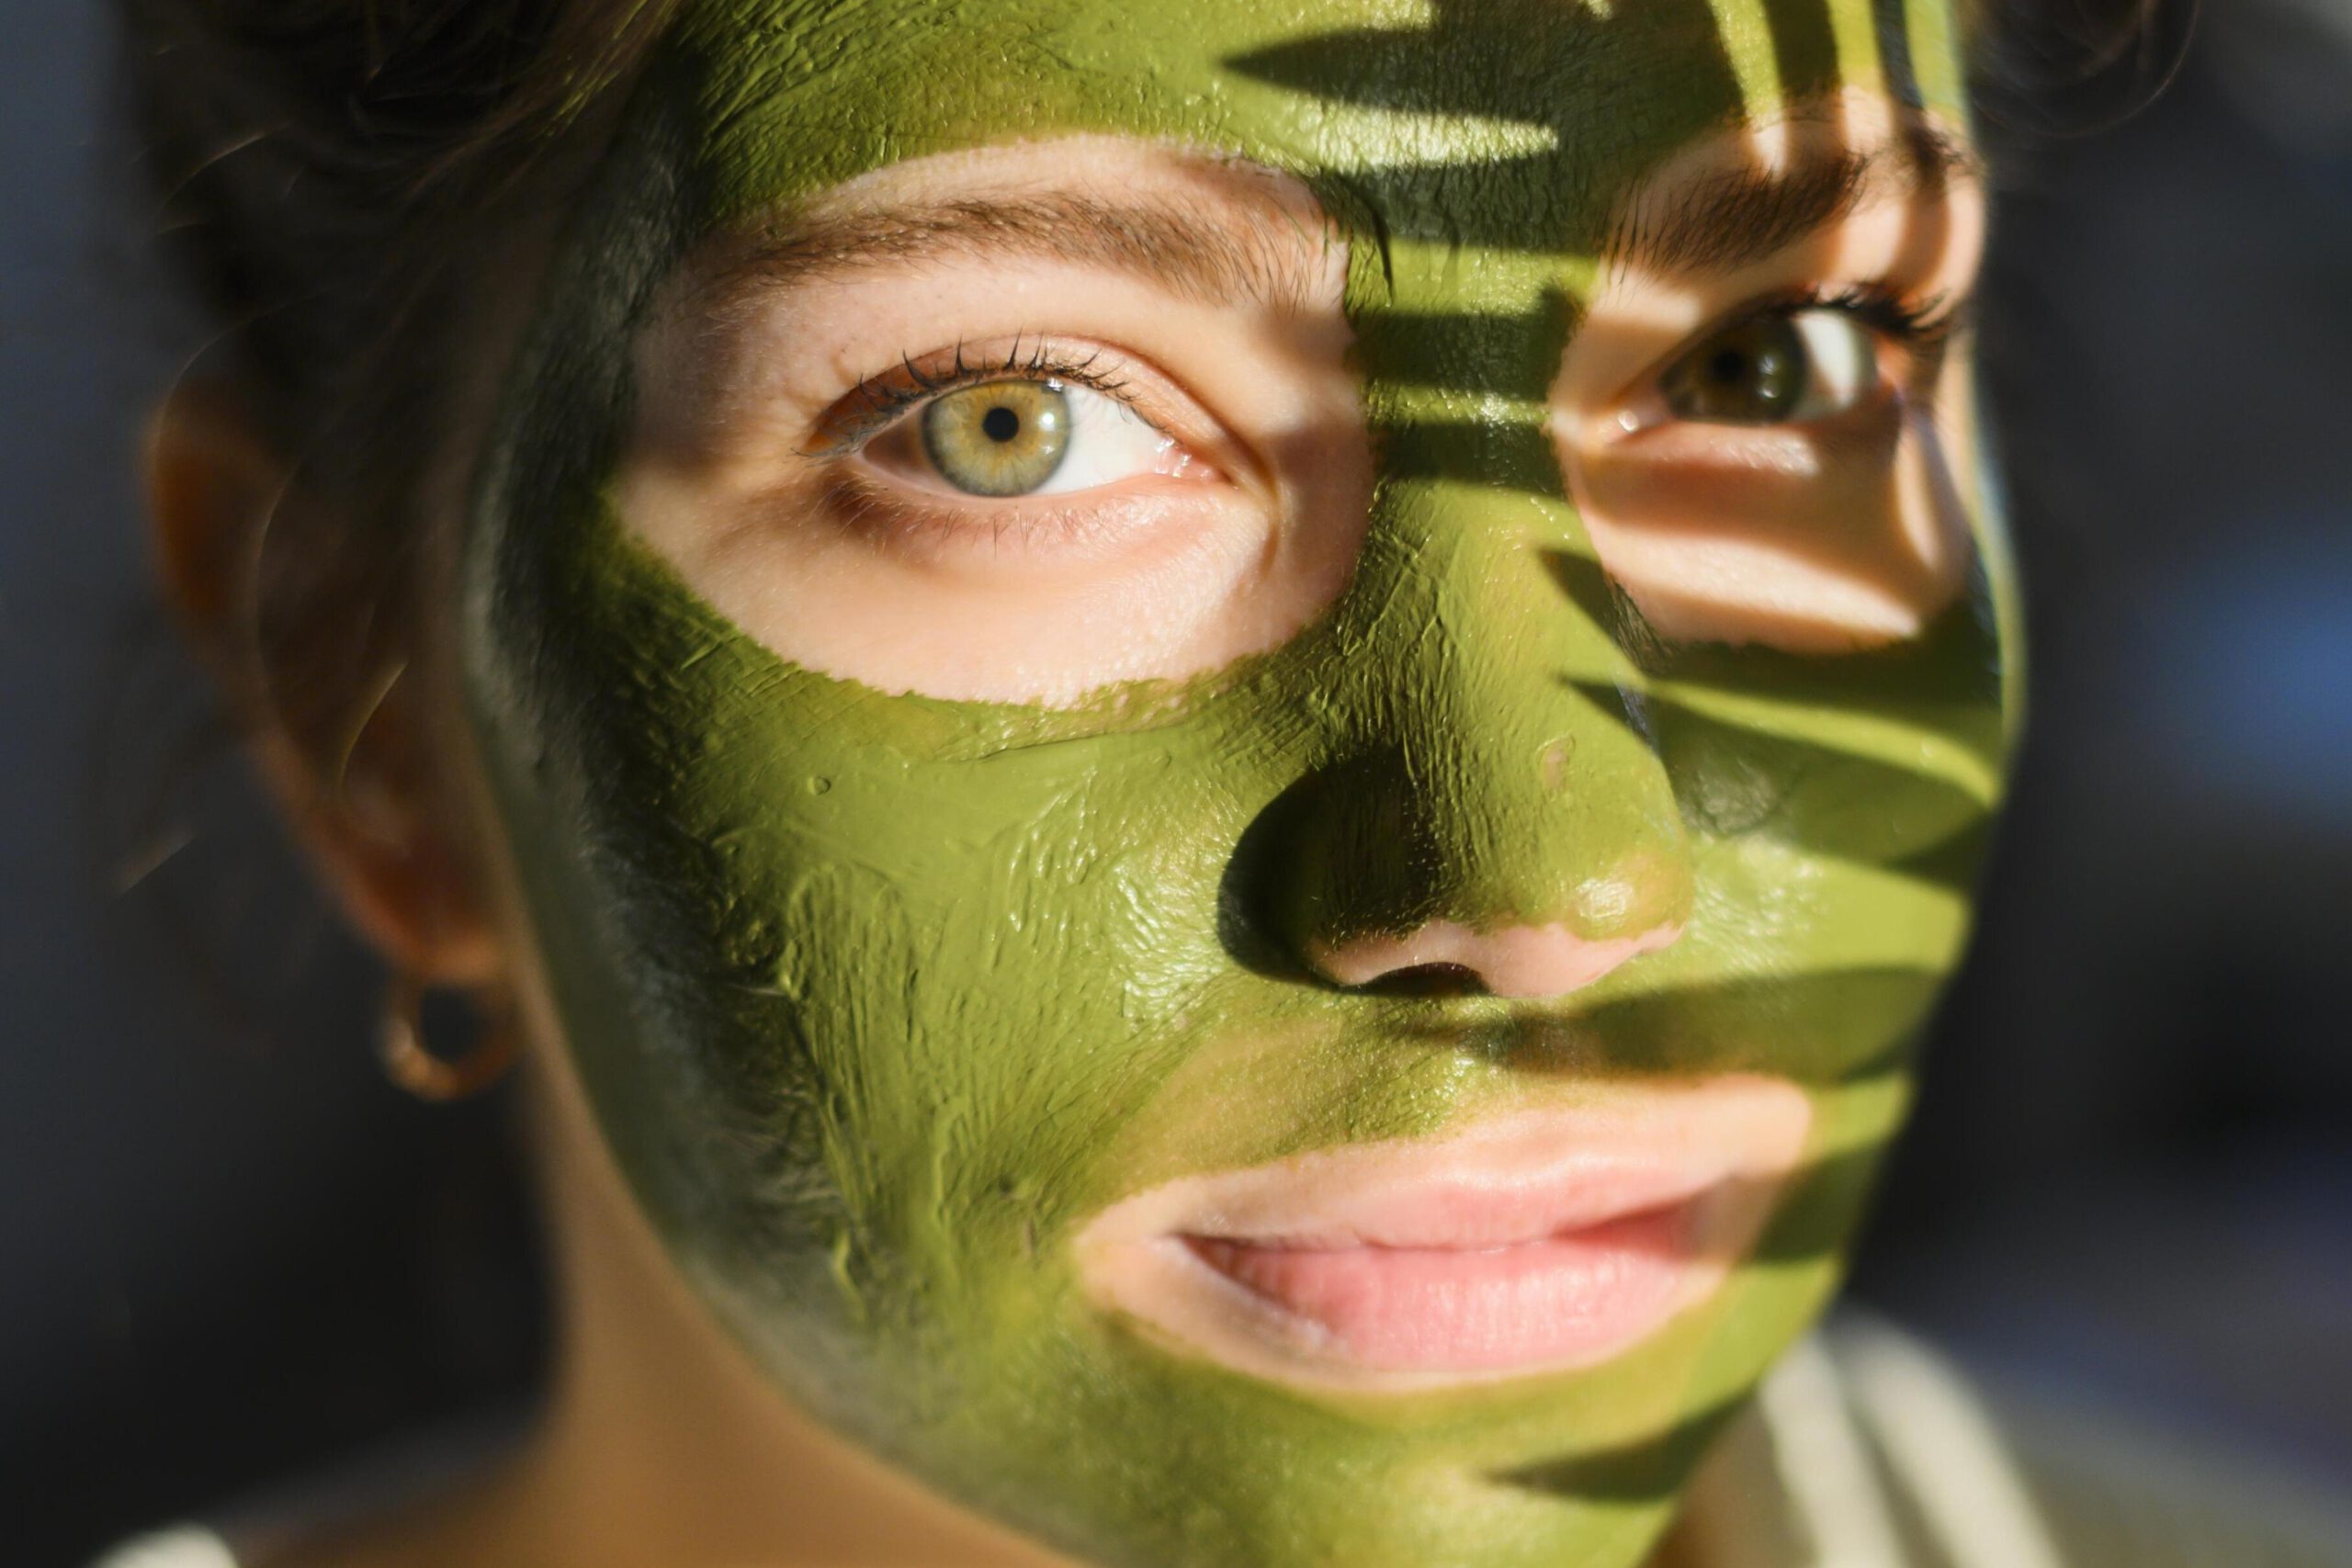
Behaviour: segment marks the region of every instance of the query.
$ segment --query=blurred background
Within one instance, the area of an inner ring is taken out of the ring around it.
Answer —
[[[1939,1339],[1997,1384],[2237,1455],[2250,1469],[2352,1495],[2352,6],[2344,0],[2211,0],[2185,69],[2151,108],[2098,135],[2002,132],[2004,193],[1984,310],[1989,386],[2011,477],[2032,631],[2031,729],[1973,958],[1934,1032],[1919,1114],[1881,1201],[1853,1294]],[[523,1407],[540,1367],[538,1263],[499,1097],[447,1110],[410,1101],[381,1078],[370,1051],[379,975],[316,906],[237,767],[186,728],[201,695],[147,599],[132,462],[141,412],[197,340],[162,300],[129,145],[108,130],[110,48],[100,8],[81,3],[0,12],[0,444],[14,501],[0,515],[0,1506],[12,1564],[73,1564],[110,1539],[435,1428]]]

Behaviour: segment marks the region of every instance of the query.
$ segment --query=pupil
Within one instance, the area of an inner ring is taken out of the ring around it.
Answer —
[[[982,433],[991,441],[1001,444],[1013,440],[1020,433],[1022,422],[1018,413],[1011,408],[1001,404],[988,410],[980,421]]]
[[[1737,324],[1716,334],[1670,368],[1661,384],[1670,409],[1681,417],[1704,423],[1779,423],[1803,406],[1810,375],[1807,344],[1797,326],[1785,316],[1774,315]]]

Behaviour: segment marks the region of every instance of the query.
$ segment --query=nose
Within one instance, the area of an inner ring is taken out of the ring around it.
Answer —
[[[1531,368],[1557,366],[1571,323],[1548,314],[1521,333],[1429,334],[1413,301],[1424,288],[1452,310],[1457,281],[1449,265],[1426,276],[1409,267],[1396,274],[1400,314],[1366,313],[1359,325],[1367,381],[1387,413],[1378,451],[1382,471],[1353,577],[1313,656],[1314,700],[1281,716],[1285,727],[1308,719],[1319,755],[1261,818],[1237,902],[1282,963],[1346,990],[1470,991],[1528,999],[1568,996],[1678,941],[1696,907],[1696,864],[1676,791],[1649,734],[1638,629],[1602,572],[1544,433],[1480,404],[1433,397],[1433,389],[1526,385]]]
[[[1408,701],[1381,691],[1340,709],[1356,727],[1340,739],[1351,752],[1301,779],[1265,818],[1264,854],[1247,862],[1269,934],[1290,962],[1325,984],[1347,990],[1544,998],[1571,995],[1679,941],[1696,904],[1694,857],[1674,792],[1634,707],[1588,681],[1563,680],[1562,671],[1597,666],[1606,651],[1533,564],[1477,536],[1464,570],[1424,572],[1422,582],[1466,582],[1477,597],[1458,613],[1398,617],[1408,625],[1444,628],[1407,640],[1387,678],[1405,687]]]
[[[1499,470],[1480,485],[1412,470],[1408,440],[1395,436],[1389,455],[1404,470],[1378,496],[1353,584],[1338,607],[1330,642],[1348,655],[1317,670],[1323,760],[1274,802],[1243,869],[1248,901],[1279,957],[1326,985],[1347,989],[1546,998],[1574,994],[1678,942],[1696,906],[1695,860],[1676,793],[1646,728],[1642,671],[1620,642],[1614,604],[1555,476]]]
[[[1598,937],[1582,934],[1566,922],[1479,931],[1453,920],[1434,920],[1401,935],[1363,937],[1335,944],[1309,943],[1308,960],[1316,971],[1331,983],[1352,989],[1433,990],[1472,988],[1501,998],[1542,998],[1561,997],[1593,984],[1634,957],[1668,947],[1682,934],[1679,921],[1661,921],[1629,934]]]

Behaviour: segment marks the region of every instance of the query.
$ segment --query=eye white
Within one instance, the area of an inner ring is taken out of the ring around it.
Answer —
[[[1792,312],[1788,321],[1804,347],[1807,362],[1804,389],[1789,416],[1800,421],[1834,414],[1855,407],[1866,398],[1879,378],[1877,343],[1874,332],[1849,310],[1814,308]]]
[[[1070,425],[1064,457],[1051,476],[1029,494],[1069,493],[1115,483],[1140,474],[1167,471],[1175,442],[1122,400],[1079,384],[1062,383]]]

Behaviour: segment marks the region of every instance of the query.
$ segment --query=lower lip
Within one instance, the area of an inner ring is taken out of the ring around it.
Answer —
[[[1646,1336],[1686,1299],[1693,1265],[1694,1200],[1505,1247],[1462,1248],[1363,1245],[1319,1248],[1206,1236],[1185,1236],[1184,1243],[1202,1262],[1310,1332],[1322,1348],[1369,1371],[1392,1372],[1481,1373],[1534,1366],[1586,1364]]]

